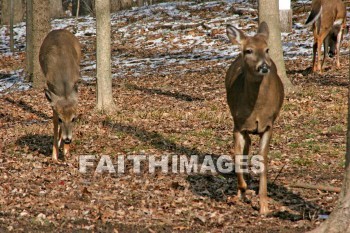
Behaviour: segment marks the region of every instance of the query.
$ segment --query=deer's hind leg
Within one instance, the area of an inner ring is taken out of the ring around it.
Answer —
[[[340,68],[340,49],[343,31],[342,27],[339,31],[338,35],[337,36],[336,52],[337,53],[336,56],[336,64],[337,68]]]
[[[317,56],[319,56],[319,54],[317,54],[318,42],[318,31],[316,26],[314,23],[313,28],[314,41],[313,46],[313,57],[312,64],[313,72],[316,72],[317,71],[317,67],[316,60]]]
[[[315,41],[313,45],[313,62],[312,60],[313,67],[312,65],[313,69],[313,72],[316,72],[317,71],[316,56],[318,56],[317,51],[317,39],[315,39]]]

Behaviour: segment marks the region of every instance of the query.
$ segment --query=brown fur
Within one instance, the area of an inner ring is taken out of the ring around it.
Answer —
[[[41,67],[46,79],[47,88],[45,90],[45,94],[51,105],[53,110],[54,136],[54,140],[52,156],[53,160],[57,160],[58,156],[59,147],[62,141],[64,144],[64,156],[69,152],[69,147],[72,137],[72,132],[73,122],[76,116],[78,101],[77,83],[80,76],[80,60],[81,54],[79,41],[73,34],[66,30],[54,30],[49,33],[42,43],[40,50],[39,59]]]
[[[277,73],[276,65],[269,56],[267,42],[269,33],[267,24],[263,22],[259,27],[258,32],[254,37],[247,37],[242,31],[232,26],[227,26],[227,34],[233,43],[238,42],[241,46],[241,53],[237,59],[232,63],[227,72],[225,81],[227,94],[227,100],[234,122],[235,156],[240,155],[248,155],[251,142],[249,134],[256,134],[260,135],[260,150],[259,154],[263,156],[265,168],[260,177],[260,187],[259,191],[260,201],[260,212],[265,215],[268,211],[267,190],[267,156],[270,138],[271,138],[273,125],[278,115],[282,105],[284,97],[284,92],[283,85]],[[238,178],[239,198],[244,197],[247,186],[242,173],[237,173]]]

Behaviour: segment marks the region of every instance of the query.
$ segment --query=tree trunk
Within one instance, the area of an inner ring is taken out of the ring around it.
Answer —
[[[291,1],[289,0],[279,0],[279,11],[281,30],[283,32],[291,32],[292,30],[292,16]]]
[[[134,4],[133,0],[121,0],[122,9],[130,9]]]
[[[26,81],[28,82],[32,82],[33,80],[33,57],[32,42],[33,38],[32,29],[32,19],[33,11],[32,4],[32,0],[27,0],[26,3]]]
[[[282,81],[284,85],[285,92],[288,93],[293,90],[293,85],[287,76],[284,62],[282,45],[281,38],[280,22],[279,15],[279,7],[278,0],[259,0],[259,23],[264,21],[268,24],[270,32],[269,35],[269,41],[268,41],[270,49],[270,53],[271,57],[276,64],[279,76],[280,76]]]
[[[13,0],[14,8],[14,14],[13,23],[16,24],[23,21],[24,17],[24,5],[22,0]],[[9,25],[10,23],[10,1],[6,0],[2,0],[1,7],[1,24],[5,25]]]
[[[34,88],[42,88],[45,84],[45,80],[39,62],[39,51],[43,40],[46,36],[50,30],[51,26],[50,25],[50,17],[49,0],[30,0],[31,4],[32,3],[28,12],[32,14],[27,18],[31,21],[28,23],[28,27],[27,34],[29,39],[27,42],[28,49],[31,50],[27,57],[27,65],[30,65],[27,69],[29,77],[32,77],[33,85]],[[28,61],[29,58],[33,61]]]
[[[14,52],[14,0],[8,0],[10,3],[10,51],[13,52]]]
[[[290,10],[280,10],[279,12],[280,16],[281,30],[283,32],[291,32],[292,30],[292,9],[288,9]]]
[[[120,0],[110,0],[111,13],[112,12],[116,12],[120,10],[121,10],[121,4]]]
[[[111,4],[111,12],[116,12],[121,10],[130,9],[134,4],[133,0],[110,0]],[[139,6],[144,4],[144,1],[142,0],[137,0]]]
[[[50,0],[50,14],[51,18],[59,18],[63,16],[63,9],[62,0]]]
[[[144,1],[142,0],[137,0],[138,7],[142,7],[144,5]]]
[[[93,0],[80,0],[79,7],[79,16],[89,15],[90,14],[92,15],[94,12],[93,5]],[[73,12],[72,13],[73,16],[77,16],[76,15],[78,4],[78,0],[73,0],[72,9]]]
[[[97,59],[97,110],[108,113],[113,111],[115,105],[114,104],[112,93],[111,63],[111,33],[110,10],[110,2],[105,0],[95,0],[96,18],[96,44],[97,51],[96,53]]]
[[[346,161],[345,166],[345,172],[343,184],[341,192],[339,196],[339,199],[335,208],[327,220],[323,223],[317,228],[310,232],[315,233],[339,233],[350,232],[350,164],[350,106],[350,89],[348,95],[348,115],[347,136],[346,153],[345,157]],[[349,76],[350,74],[350,66],[349,68]]]

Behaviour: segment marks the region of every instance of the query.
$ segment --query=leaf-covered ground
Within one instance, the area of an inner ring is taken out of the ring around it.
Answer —
[[[145,168],[140,175],[130,171],[132,163],[126,163],[126,174],[97,174],[91,169],[85,174],[79,173],[79,155],[109,155],[115,159],[118,155],[137,156],[141,154],[162,155],[223,155],[232,154],[232,120],[225,100],[224,79],[225,73],[237,50],[226,41],[224,27],[225,20],[219,22],[217,32],[211,20],[228,17],[243,28],[256,30],[256,11],[253,5],[235,1],[209,4],[181,3],[163,4],[141,10],[126,11],[112,15],[114,36],[113,47],[113,94],[117,108],[111,116],[105,116],[95,112],[95,76],[94,31],[83,17],[80,27],[85,33],[77,34],[83,45],[82,75],[86,78],[80,82],[80,93],[79,118],[76,124],[70,157],[60,164],[56,164],[51,161],[52,140],[52,112],[42,90],[11,91],[0,95],[0,231],[55,231],[64,232],[76,230],[86,231],[133,232],[303,232],[318,225],[322,216],[330,213],[337,200],[337,193],[288,187],[297,182],[328,185],[340,187],[343,175],[347,106],[348,67],[349,63],[348,55],[341,55],[341,69],[335,69],[334,60],[328,60],[325,72],[321,75],[310,73],[312,36],[310,30],[305,30],[305,34],[284,34],[285,47],[298,52],[290,54],[286,64],[288,75],[295,86],[295,92],[286,97],[282,111],[276,125],[269,155],[269,190],[271,215],[262,217],[257,210],[258,198],[253,191],[250,196],[251,203],[235,203],[229,200],[236,194],[236,179],[234,175],[207,174],[164,174],[158,171],[150,175]],[[14,54],[1,55],[1,77],[10,77],[12,71],[24,69],[25,55],[21,50]],[[258,176],[252,174],[247,179],[250,190],[258,191]],[[304,11],[296,11],[295,24],[302,23],[307,15]],[[198,25],[185,26],[192,17],[200,21]],[[253,153],[257,152],[258,138],[254,138]],[[193,38],[207,38],[206,45],[202,39],[191,42],[189,35]],[[165,19],[183,26],[169,26]],[[295,48],[305,46],[307,53]],[[343,48],[349,48],[347,39],[343,44]],[[153,41],[161,38],[162,44]],[[151,14],[141,14],[151,9]],[[153,31],[148,28],[155,24]],[[299,31],[295,26],[292,32]],[[300,10],[301,5],[294,8]]]

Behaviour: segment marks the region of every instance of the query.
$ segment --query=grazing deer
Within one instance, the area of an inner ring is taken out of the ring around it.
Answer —
[[[235,156],[242,155],[248,155],[251,143],[250,134],[258,134],[260,137],[260,146],[259,155],[263,156],[264,162],[264,169],[260,176],[259,192],[260,204],[260,214],[268,214],[267,181],[267,156],[274,122],[282,106],[284,95],[284,89],[280,78],[277,73],[277,69],[275,64],[269,56],[268,40],[269,32],[268,25],[263,21],[259,26],[257,34],[251,37],[245,35],[243,31],[230,25],[227,26],[227,35],[232,43],[237,43],[240,45],[241,53],[231,65],[228,70],[226,76],[225,83],[227,95],[227,100],[234,122],[234,127],[233,131],[235,144],[234,149]],[[244,198],[247,186],[242,173],[236,171],[238,182],[238,189],[237,198]]]
[[[54,135],[54,139],[52,155],[52,159],[57,161],[58,157],[60,143],[63,142],[63,149],[64,155],[68,154],[71,141],[72,141],[72,129],[76,114],[78,102],[78,95],[77,84],[80,74],[80,69],[79,69],[81,53],[79,41],[73,34],[66,30],[54,30],[49,33],[44,40],[40,49],[39,58],[41,67],[46,79],[47,88],[45,90],[45,95],[51,105],[53,112]]]
[[[306,26],[313,25],[314,44],[313,45],[313,71],[315,72],[319,71],[322,73],[323,66],[328,52],[330,57],[336,56],[336,64],[339,69],[340,65],[339,57],[340,53],[340,46],[344,31],[346,28],[346,8],[344,3],[340,0],[313,0],[312,2],[310,15],[309,16],[305,23]],[[321,51],[322,43],[324,46],[324,51],[322,63],[321,62]],[[316,52],[317,54],[317,66],[316,63]]]

